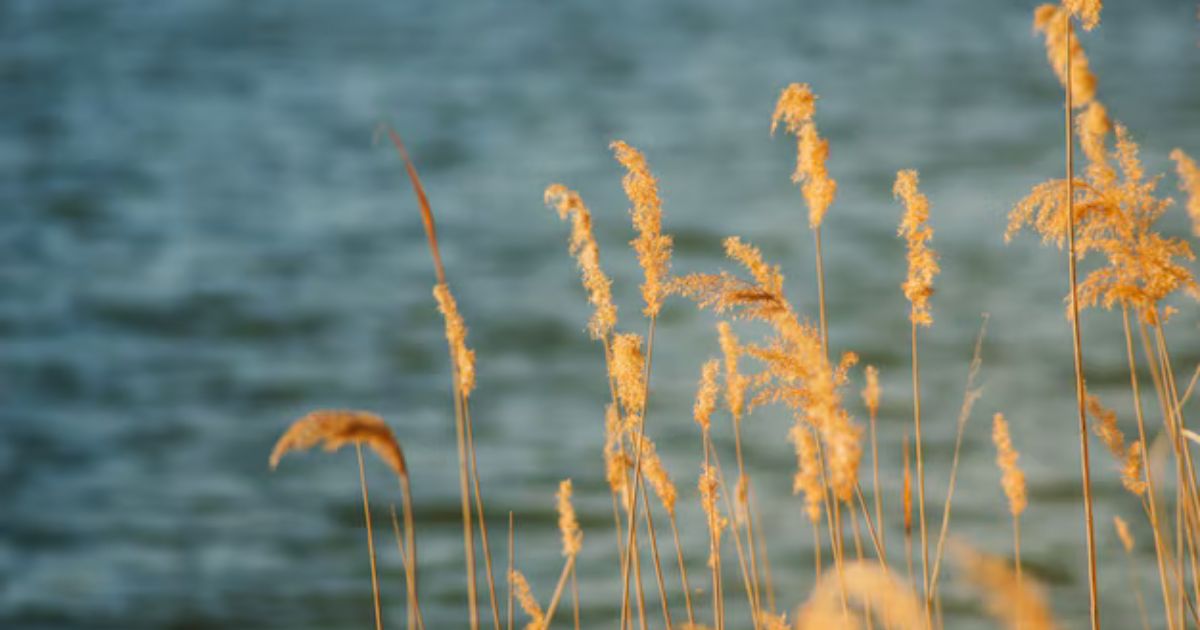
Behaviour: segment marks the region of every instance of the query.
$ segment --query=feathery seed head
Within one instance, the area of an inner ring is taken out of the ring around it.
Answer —
[[[560,482],[556,500],[558,515],[558,524],[562,539],[563,555],[569,557],[577,555],[581,549],[583,537],[571,499],[573,490],[571,480],[567,479]]]
[[[1102,7],[1102,0],[1063,0],[1063,6],[1072,16],[1079,20],[1085,30],[1090,31],[1096,27],[1100,20],[1100,14]]]
[[[582,274],[582,283],[588,293],[588,301],[595,307],[589,323],[589,333],[593,339],[603,339],[614,328],[617,318],[617,310],[612,300],[611,281],[601,268],[599,262],[599,250],[593,231],[591,214],[577,193],[560,184],[553,184],[546,189],[544,197],[546,205],[554,206],[561,220],[571,220],[570,252],[576,259]]]
[[[816,97],[807,84],[792,83],[783,89],[777,102],[772,118],[771,134],[774,134],[779,123],[783,121],[786,132],[794,134],[798,134],[803,123],[809,121],[814,114]]]
[[[513,570],[510,575],[514,593],[521,607],[530,619],[529,623],[525,626],[525,630],[544,630],[546,623],[544,611],[533,595],[530,587],[525,577],[521,572]]]
[[[929,216],[929,201],[918,189],[919,176],[916,170],[903,170],[898,172],[893,191],[895,197],[902,200],[906,209],[897,232],[907,240],[908,276],[902,287],[904,292],[911,305],[910,318],[915,325],[928,326],[933,322],[929,309],[929,299],[933,292],[933,279],[939,272],[936,253],[928,246],[934,232],[927,224]]]
[[[475,352],[466,346],[467,328],[448,285],[441,283],[434,286],[433,294],[437,302],[438,308],[443,316],[445,324],[445,333],[449,344],[461,394],[465,398],[469,396],[475,385]]]
[[[394,435],[382,418],[372,412],[345,410],[317,410],[295,421],[276,442],[269,459],[271,470],[275,469],[283,455],[291,451],[306,450],[320,444],[330,453],[348,444],[367,444],[399,478],[408,476],[404,455]]]
[[[789,431],[789,437],[795,447],[798,466],[793,482],[793,494],[804,493],[806,513],[811,522],[817,523],[820,519],[824,493],[818,443],[811,430],[798,422]]]
[[[634,444],[640,443],[641,451],[641,471],[669,515],[674,515],[677,498],[677,490],[669,476],[653,442],[648,438],[634,434]]]
[[[1086,56],[1080,43],[1074,32],[1074,28],[1067,19],[1069,9],[1049,4],[1043,4],[1034,11],[1034,30],[1043,34],[1046,40],[1047,58],[1063,86],[1067,84],[1066,66],[1068,58],[1068,36],[1066,30],[1070,31],[1069,57],[1071,66],[1071,75],[1072,105],[1076,108],[1084,107],[1093,100],[1096,88],[1096,78],[1092,73]],[[1090,0],[1067,0],[1071,4],[1088,4]],[[1098,7],[1095,14],[1098,20]]]
[[[610,145],[617,160],[628,171],[623,180],[623,188],[632,205],[631,213],[637,236],[631,243],[637,255],[644,274],[642,292],[645,303],[644,314],[649,317],[657,316],[667,291],[672,243],[671,237],[661,233],[662,211],[657,182],[651,173],[644,156],[641,152],[622,141],[615,141]]]
[[[694,419],[701,427],[703,432],[709,432],[711,424],[711,417],[715,409],[718,390],[716,379],[720,363],[715,359],[710,359],[702,366],[700,382],[697,393],[694,408]]]
[[[862,392],[862,396],[869,413],[872,417],[876,416],[878,412],[881,392],[878,377],[878,370],[875,366],[869,365],[865,369],[866,380],[866,384]]]
[[[1002,485],[1008,500],[1010,512],[1015,516],[1019,516],[1025,509],[1027,504],[1025,476],[1018,465],[1019,454],[1013,446],[1008,425],[1002,413],[995,413],[993,423],[993,441],[997,450],[997,464],[1002,472]]]
[[[1179,187],[1187,196],[1186,210],[1191,220],[1194,236],[1200,237],[1200,170],[1197,166],[1196,162],[1181,150],[1177,148],[1171,152],[1170,158],[1175,162],[1179,181]]]
[[[738,339],[728,321],[721,321],[718,325],[718,337],[724,360],[725,374],[725,400],[735,422],[740,422],[744,411],[746,391],[749,385],[749,378],[739,372],[739,358],[743,351]]]
[[[644,359],[642,351],[642,339],[640,335],[629,333],[614,334],[612,341],[611,376],[615,384],[618,398],[622,404],[627,422],[631,424],[639,422],[645,403]]]
[[[719,482],[714,469],[710,466],[704,464],[699,478],[698,485],[702,506],[713,543],[711,547],[708,563],[710,567],[716,566],[719,556],[721,534],[728,523],[727,519],[722,516],[717,502],[719,490]]]

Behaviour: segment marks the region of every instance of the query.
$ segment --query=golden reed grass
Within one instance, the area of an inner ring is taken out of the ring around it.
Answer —
[[[381,630],[383,626],[380,593],[368,493],[361,448],[364,443],[388,466],[397,477],[402,486],[407,550],[406,575],[406,589],[408,600],[408,621],[410,629],[420,625],[416,578],[417,557],[408,470],[403,452],[392,431],[378,415],[369,412],[348,410],[317,410],[293,422],[277,441],[269,457],[270,468],[275,469],[283,456],[289,452],[309,449],[320,444],[329,453],[351,444],[356,447],[365,523],[366,523],[376,629]]]
[[[735,236],[724,240],[725,255],[737,269],[672,276],[671,236],[664,233],[658,185],[642,152],[622,141],[612,143],[636,234],[630,245],[642,269],[641,298],[648,327],[644,335],[618,331],[613,282],[601,267],[592,214],[577,193],[558,183],[545,188],[544,201],[569,225],[568,252],[575,259],[591,313],[586,330],[603,347],[611,398],[604,410],[604,473],[611,491],[622,590],[621,628],[649,627],[639,536],[648,538],[665,627],[698,628],[683,548],[676,516],[692,500],[704,513],[713,628],[945,628],[939,582],[943,545],[947,542],[959,456],[972,406],[981,392],[974,385],[983,337],[978,338],[960,413],[935,557],[930,562],[917,331],[933,325],[931,298],[940,262],[931,245],[930,206],[914,169],[897,172],[892,195],[905,206],[897,233],[907,242],[908,271],[901,288],[909,304],[914,434],[903,438],[900,514],[888,520],[882,495],[878,433],[895,424],[881,405],[880,371],[867,365],[861,397],[870,424],[874,517],[859,481],[865,431],[842,402],[857,355],[829,351],[820,229],[839,188],[827,170],[830,143],[816,131],[815,96],[808,85],[796,83],[782,90],[772,117],[772,133],[780,127],[797,139],[793,181],[800,185],[816,246],[818,296],[816,325],[785,296],[783,272],[751,244]],[[1185,628],[1200,604],[1200,500],[1188,442],[1197,434],[1185,425],[1184,406],[1193,387],[1179,388],[1164,329],[1177,295],[1200,296],[1191,268],[1191,245],[1155,227],[1172,202],[1156,192],[1157,177],[1146,174],[1131,133],[1098,101],[1097,82],[1071,24],[1090,30],[1100,21],[1098,1],[1068,0],[1036,9],[1033,25],[1046,39],[1047,57],[1064,88],[1067,176],[1039,184],[1010,211],[1006,240],[1027,226],[1068,252],[1069,308],[1076,371],[1087,538],[1089,606],[1093,628],[1099,625],[1087,436],[1093,432],[1114,456],[1121,482],[1142,505],[1153,540],[1167,628]],[[775,606],[768,555],[743,448],[741,427],[757,409],[778,404],[792,416],[786,434],[797,454],[793,485],[803,516],[813,526],[814,586],[807,601],[788,614]],[[714,343],[721,355],[703,363],[692,413],[701,435],[702,463],[695,488],[677,488],[646,424],[656,323],[674,294],[718,315]],[[470,399],[476,385],[476,356],[467,344],[467,325],[445,276],[429,201],[399,136],[387,129],[413,185],[435,268],[434,299],[444,319],[454,396],[470,627],[478,627],[474,528],[479,527],[495,628],[500,628],[471,422]],[[1046,598],[1022,575],[1020,518],[1030,503],[1009,425],[1002,414],[994,414],[991,430],[1014,536],[1012,564],[951,542],[955,578],[975,585],[988,611],[1009,628],[1057,628]],[[377,627],[383,626],[362,448],[371,448],[401,480],[405,497],[404,533],[393,517],[408,589],[409,627],[421,628],[408,475],[398,443],[382,420],[368,412],[316,412],[292,425],[277,444],[270,463],[293,450],[354,444],[358,452]],[[1112,412],[1083,389],[1082,344],[1077,327],[1082,309],[1121,307],[1138,435],[1126,438]],[[527,628],[547,629],[570,583],[576,629],[580,624],[577,566],[584,543],[570,480],[563,480],[555,497],[564,567],[545,608],[524,576],[514,568],[510,511],[507,616],[511,629],[515,599],[529,618]],[[687,621],[675,624],[658,550],[655,515],[666,513],[671,527]],[[1178,149],[1171,153],[1195,228],[1200,235],[1197,167]],[[749,617],[727,614],[724,580],[727,554],[736,554]],[[1135,335],[1164,421],[1158,440],[1142,402]],[[1144,627],[1149,627],[1132,556],[1134,527],[1119,518],[1113,523],[1129,562],[1130,580]],[[884,539],[887,528],[903,527],[907,575],[890,569]],[[723,474],[719,453],[728,447],[716,416],[729,413],[737,477]],[[913,563],[914,504],[919,524],[922,574],[918,584]],[[876,561],[866,560],[858,523],[860,508],[875,549]],[[823,527],[836,571],[822,571]],[[1080,283],[1075,264],[1091,253],[1095,259]],[[1086,163],[1078,175],[1073,167],[1076,141]],[[851,535],[853,559],[842,548]]]

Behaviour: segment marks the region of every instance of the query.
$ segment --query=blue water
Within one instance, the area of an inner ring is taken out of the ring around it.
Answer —
[[[0,3],[0,486],[0,626],[8,628],[369,628],[371,595],[353,456],[290,456],[273,475],[265,457],[287,423],[315,407],[376,409],[394,426],[414,469],[424,609],[431,627],[465,626],[455,450],[444,340],[430,293],[433,277],[413,197],[390,147],[372,144],[372,130],[385,121],[405,136],[435,206],[446,264],[480,362],[474,413],[479,462],[499,566],[508,511],[516,512],[518,564],[545,603],[561,565],[553,521],[553,492],[559,478],[573,477],[587,541],[579,564],[585,624],[611,628],[619,599],[608,498],[600,455],[605,386],[602,351],[583,332],[588,313],[560,223],[540,202],[544,186],[560,181],[580,190],[591,208],[626,330],[642,331],[621,172],[605,147],[619,137],[644,150],[661,184],[678,271],[715,270],[723,236],[741,234],[783,267],[793,302],[815,315],[811,241],[798,193],[788,180],[794,144],[767,134],[774,98],[792,80],[812,83],[840,192],[823,228],[832,344],[880,367],[885,383],[881,443],[892,550],[899,546],[900,440],[911,424],[903,254],[890,187],[897,168],[920,168],[942,261],[932,329],[921,335],[930,514],[940,514],[967,364],[982,312],[991,314],[982,378],[985,390],[967,429],[951,531],[983,548],[1008,554],[1010,533],[989,438],[991,413],[1007,413],[1031,484],[1022,542],[1029,572],[1049,587],[1059,616],[1080,625],[1087,607],[1069,335],[1062,316],[1063,256],[1026,235],[1007,247],[1001,238],[1007,210],[1030,186],[1062,172],[1060,91],[1029,24],[1033,3],[932,2],[538,2],[112,2],[9,0]],[[1133,130],[1151,172],[1166,171],[1171,147],[1200,153],[1200,27],[1191,1],[1109,2],[1102,26],[1084,39],[1109,110]],[[699,363],[717,351],[711,317],[682,302],[668,306],[658,328],[650,428],[684,494],[681,520],[694,586],[705,587],[705,533],[694,503],[700,444],[689,410]],[[789,418],[768,408],[745,423],[747,457],[760,495],[779,604],[795,607],[812,587],[810,532],[789,489],[794,458],[783,438]],[[1153,552],[1137,501],[1121,491],[1110,460],[1097,444],[1094,463],[1104,614],[1114,628],[1137,623],[1122,556],[1109,523],[1117,513],[1134,523],[1143,585],[1154,615]],[[1083,328],[1090,385],[1132,426],[1118,316],[1089,312]],[[382,466],[368,471],[380,525],[386,612],[392,628],[403,618],[402,580],[384,516],[398,495]],[[1187,376],[1200,358],[1196,304],[1187,302],[1168,330],[1178,369]],[[979,623],[979,603],[948,573],[946,620],[955,628]],[[1176,208],[1163,229],[1184,236],[1187,223]],[[726,424],[719,445],[732,458]]]

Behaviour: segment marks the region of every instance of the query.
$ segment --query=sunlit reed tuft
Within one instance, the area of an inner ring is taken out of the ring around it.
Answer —
[[[533,594],[529,584],[524,575],[519,571],[513,570],[510,575],[515,595],[522,609],[530,619],[524,630],[545,630],[545,613]]]
[[[561,219],[571,221],[570,252],[577,260],[582,274],[582,283],[588,293],[588,299],[594,308],[588,329],[592,339],[604,339],[616,324],[617,310],[612,300],[611,281],[601,268],[599,262],[599,249],[594,236],[592,224],[592,215],[576,192],[560,184],[554,184],[545,189],[544,198],[547,205],[553,205]]]
[[[779,123],[783,122],[786,130],[797,137],[797,162],[792,178],[793,182],[802,184],[802,193],[809,211],[809,224],[814,229],[819,227],[837,192],[837,182],[829,177],[826,165],[829,153],[829,142],[820,136],[813,118],[816,98],[807,84],[793,84],[783,90],[777,103],[772,122],[772,133],[774,133]]]
[[[1176,149],[1171,152],[1170,157],[1175,163],[1179,180],[1179,187],[1187,196],[1186,210],[1191,220],[1193,233],[1196,237],[1200,237],[1200,170],[1195,161],[1180,149]]]
[[[558,516],[558,524],[562,540],[563,555],[568,557],[577,555],[581,549],[583,538],[574,507],[571,501],[573,490],[571,479],[560,481],[558,492],[556,496]]]
[[[936,254],[929,246],[934,231],[928,226],[929,212],[929,201],[918,189],[919,176],[916,170],[903,170],[898,172],[893,189],[894,196],[904,202],[905,210],[898,232],[907,241],[908,276],[902,286],[905,295],[911,304],[911,318],[914,324],[928,326],[934,323],[929,308],[929,299],[933,293],[933,279],[940,271]]]
[[[1007,421],[1001,413],[995,413],[993,421],[993,441],[997,450],[997,464],[1002,472],[1002,486],[1008,501],[1010,513],[1015,516],[1019,516],[1025,509],[1027,504],[1025,475],[1018,465],[1019,454],[1013,446]]]
[[[475,385],[475,352],[466,346],[467,329],[456,302],[447,284],[436,284],[433,293],[445,322],[445,334],[454,355],[454,363],[458,378],[461,394],[464,398],[469,397]]]
[[[631,212],[637,236],[631,243],[644,273],[642,292],[645,305],[644,314],[654,318],[660,311],[668,283],[672,240],[670,236],[661,233],[662,210],[657,181],[651,173],[644,155],[637,149],[619,140],[610,144],[616,159],[628,171],[623,179],[624,190],[632,205]]]
[[[693,410],[693,415],[695,420],[705,432],[709,431],[711,426],[711,418],[716,406],[718,391],[717,376],[720,365],[716,359],[709,359],[702,367],[700,381]]]
[[[989,614],[1012,630],[1051,630],[1058,628],[1049,605],[1041,590],[1029,580],[1019,580],[1008,564],[1000,559],[984,554],[962,544],[956,544],[952,549],[953,555],[968,582],[974,585],[978,594],[982,596]]]
[[[271,469],[276,468],[282,456],[291,451],[306,450],[320,444],[327,451],[335,451],[348,444],[364,444],[370,447],[398,477],[408,476],[404,457],[392,431],[378,415],[364,411],[340,410],[319,410],[308,414],[294,422],[276,443],[269,459]]]
[[[1066,63],[1070,58],[1071,87],[1073,107],[1078,108],[1085,106],[1094,99],[1097,81],[1091,70],[1083,49],[1073,31],[1074,27],[1068,23],[1064,30],[1064,8],[1050,4],[1045,4],[1036,8],[1034,16],[1034,29],[1043,34],[1046,40],[1047,59],[1063,86],[1067,84]],[[1065,29],[1070,29],[1072,33],[1068,37]]]
[[[611,376],[615,384],[617,396],[624,410],[626,422],[631,425],[640,421],[640,415],[644,409],[646,392],[644,370],[644,358],[642,350],[642,339],[640,335],[629,333],[615,334],[612,341],[612,360],[610,366]]]

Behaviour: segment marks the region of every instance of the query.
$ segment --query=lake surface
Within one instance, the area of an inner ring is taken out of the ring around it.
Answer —
[[[0,11],[0,435],[0,625],[9,628],[365,628],[371,623],[369,579],[353,455],[289,456],[273,475],[265,460],[287,423],[317,407],[374,409],[390,421],[410,459],[419,522],[423,603],[430,627],[465,627],[456,461],[444,337],[430,292],[433,276],[415,203],[394,152],[371,135],[385,121],[404,134],[434,204],[447,269],[478,355],[479,385],[473,404],[479,463],[498,562],[503,567],[506,514],[516,512],[518,564],[545,603],[561,566],[552,507],[558,479],[573,477],[586,538],[580,569],[584,625],[612,628],[620,597],[601,454],[605,384],[602,352],[584,333],[588,311],[559,220],[542,205],[542,190],[554,181],[579,189],[591,208],[626,330],[644,332],[620,170],[606,146],[618,137],[644,150],[660,183],[678,271],[716,270],[722,238],[735,233],[756,244],[788,274],[788,293],[800,309],[815,317],[812,240],[791,174],[794,143],[768,134],[775,97],[789,81],[809,82],[820,96],[817,118],[841,189],[823,230],[832,346],[880,367],[884,384],[881,443],[891,548],[899,547],[900,442],[911,426],[907,306],[898,287],[905,271],[891,184],[898,168],[920,169],[943,268],[933,300],[935,327],[921,334],[930,515],[940,515],[970,351],[984,312],[990,313],[979,402],[967,427],[951,532],[987,550],[1007,555],[1011,536],[990,440],[991,413],[1007,413],[1031,488],[1022,541],[1029,572],[1048,585],[1057,613],[1080,628],[1087,608],[1070,340],[1061,300],[1066,290],[1063,256],[1028,234],[1005,246],[1006,211],[1035,183],[1061,175],[1062,97],[1030,25],[1033,3],[847,1],[809,7],[797,2],[291,2],[179,1],[167,3],[6,0]],[[1166,172],[1172,147],[1200,154],[1200,33],[1194,1],[1109,2],[1101,26],[1083,40],[1100,80],[1099,97],[1139,140],[1149,172]],[[712,316],[678,301],[666,308],[658,329],[649,426],[682,492],[681,524],[694,587],[704,587],[706,536],[695,502],[700,440],[689,413],[700,362],[717,352]],[[767,407],[745,422],[745,448],[761,504],[780,606],[799,605],[813,584],[811,536],[790,484],[794,464],[784,411]],[[1110,627],[1131,627],[1137,618],[1111,516],[1134,522],[1143,587],[1154,616],[1153,551],[1137,501],[1121,490],[1110,457],[1093,443],[1102,597]],[[1132,429],[1119,316],[1089,311],[1083,330],[1089,383]],[[386,614],[393,628],[403,619],[402,579],[384,514],[399,497],[382,465],[368,470],[379,522]],[[1180,374],[1189,375],[1200,357],[1197,306],[1191,302],[1168,331]],[[947,622],[955,628],[980,625],[978,604],[950,572],[945,589]],[[1186,235],[1184,214],[1174,208],[1163,230]],[[844,398],[860,419],[858,371]],[[732,459],[728,422],[721,419],[718,446]]]

